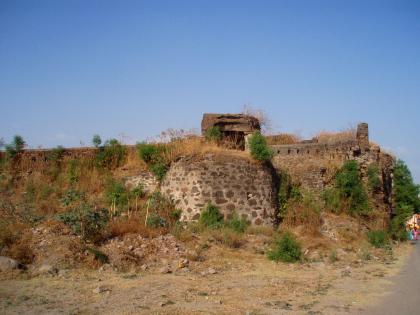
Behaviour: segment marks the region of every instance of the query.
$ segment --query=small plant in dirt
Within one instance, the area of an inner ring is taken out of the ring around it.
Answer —
[[[92,139],[92,144],[93,144],[95,148],[100,148],[98,147],[102,144],[102,140],[101,137],[97,134],[95,134]]]
[[[212,229],[210,235],[213,237],[216,242],[222,245],[226,246],[230,248],[237,248],[241,247],[244,242],[243,235],[232,229],[228,227],[222,227],[224,228],[216,229]]]
[[[64,192],[64,193],[60,200],[61,204],[65,206],[69,206],[69,205],[82,199],[84,199],[85,195],[81,192],[73,188],[71,188]]]
[[[322,192],[321,197],[325,204],[325,207],[330,211],[334,213],[338,214],[342,211],[343,207],[343,204],[341,198],[340,193],[338,189],[334,187],[331,187],[327,188]]]
[[[337,261],[338,260],[338,256],[337,251],[336,249],[333,249],[330,251],[329,258],[330,263],[333,263]]]
[[[95,241],[100,239],[105,228],[109,220],[109,215],[108,210],[101,208],[102,209],[97,209],[85,202],[72,209],[68,212],[59,214],[56,217],[57,220],[69,226],[75,234],[80,235],[85,240]]]
[[[379,230],[377,231],[369,231],[367,232],[367,236],[369,243],[373,246],[377,248],[383,248],[387,246],[389,242],[387,233],[384,231]]]
[[[68,183],[69,181],[70,185],[73,185],[78,182],[79,178],[78,170],[79,168],[79,164],[77,160],[73,159],[74,160],[70,160],[69,163],[67,173]]]
[[[275,240],[273,247],[268,253],[268,259],[275,261],[281,261],[291,263],[297,262],[301,260],[302,254],[301,247],[299,243],[293,234],[289,232],[286,232],[279,238]]]
[[[222,213],[221,215],[219,208],[214,205],[210,203],[208,203],[202,212],[201,212],[199,220],[200,224],[204,226],[212,229],[216,229],[222,227],[224,223],[224,217]]]
[[[169,228],[177,223],[179,218],[180,213],[175,208],[171,201],[166,198],[158,191],[152,194],[148,199],[147,203],[146,224],[147,226],[155,228],[162,227]]]
[[[126,149],[117,139],[111,139],[106,141],[103,147],[101,147],[96,156],[96,162],[97,166],[109,169],[114,169],[122,165],[126,157]]]
[[[155,228],[163,227],[167,226],[167,223],[165,219],[160,216],[159,215],[158,213],[154,212],[150,214],[149,215],[147,218],[146,224],[148,227]]]
[[[249,223],[246,219],[242,218],[238,218],[240,217],[235,213],[231,219],[226,222],[226,227],[227,227],[237,233],[244,233],[249,225]]]
[[[255,159],[261,161],[265,161],[270,160],[273,154],[272,150],[270,148],[267,144],[267,142],[265,138],[259,131],[255,131],[251,136],[249,140],[249,145],[251,156]]]
[[[210,141],[214,141],[216,142],[220,141],[222,137],[222,133],[219,126],[212,126],[206,130],[205,135],[206,140]]]
[[[375,164],[373,164],[369,166],[367,170],[368,182],[368,186],[370,191],[374,193],[378,192],[381,188],[381,181],[379,175],[379,169],[377,165]]]
[[[112,212],[116,215],[117,210],[121,211],[127,206],[129,199],[129,193],[123,183],[120,182],[111,178],[110,178],[107,183],[105,193],[106,200],[107,202],[111,207]]]

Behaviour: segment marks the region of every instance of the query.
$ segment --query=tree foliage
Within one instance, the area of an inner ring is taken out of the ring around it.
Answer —
[[[270,160],[273,154],[272,150],[271,150],[267,144],[266,138],[262,135],[260,131],[255,131],[251,136],[249,140],[249,145],[251,156],[257,160],[261,161],[265,161]]]
[[[405,226],[407,220],[412,216],[414,212],[420,212],[420,198],[419,200],[420,189],[419,185],[414,184],[411,173],[407,166],[402,160],[398,160],[394,169],[393,186],[393,197],[395,208],[395,215],[391,222],[390,233],[393,238],[397,240],[407,240]]]

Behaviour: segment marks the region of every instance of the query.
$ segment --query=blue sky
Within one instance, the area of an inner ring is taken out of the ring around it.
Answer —
[[[280,132],[297,132],[308,138],[321,129],[339,130],[361,121],[369,122],[371,138],[407,162],[416,180],[420,182],[420,24],[420,1],[298,1],[115,1],[97,0],[39,1],[0,0],[0,137],[9,142],[14,134],[21,134],[31,147],[72,146],[90,142],[92,135],[98,133],[105,139],[123,134],[135,142],[157,135],[166,128],[199,128],[202,112],[240,112],[244,104],[265,110]]]

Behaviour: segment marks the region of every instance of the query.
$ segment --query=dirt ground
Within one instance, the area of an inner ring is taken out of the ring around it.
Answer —
[[[24,273],[0,275],[0,314],[250,314],[321,314],[362,313],[366,307],[380,299],[383,286],[389,282],[390,277],[398,273],[412,249],[409,245],[402,245],[394,249],[393,257],[384,259],[373,256],[370,260],[353,259],[349,260],[341,259],[335,262],[317,262],[294,264],[275,263],[268,260],[264,255],[240,249],[227,249],[223,247],[215,246],[209,249],[205,261],[191,261],[188,268],[172,268],[173,272],[165,274],[158,270],[151,270],[123,273],[112,270],[71,269],[61,270],[57,276],[41,276],[30,278]]]

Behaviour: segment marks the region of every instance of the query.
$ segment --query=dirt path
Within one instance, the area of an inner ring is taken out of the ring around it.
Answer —
[[[384,294],[375,306],[369,307],[357,314],[382,315],[387,314],[391,315],[396,314],[419,314],[420,275],[420,244],[412,242],[412,246],[414,247],[411,255],[407,262],[399,274],[390,279],[391,281],[383,290]]]
[[[269,261],[262,255],[255,255],[244,251],[215,249],[208,260],[193,264],[189,272],[179,270],[171,274],[162,274],[154,272],[134,273],[103,272],[88,270],[68,270],[64,275],[56,277],[37,277],[29,279],[20,279],[0,280],[0,314],[256,314],[324,314],[347,314],[352,311],[363,312],[372,294],[379,292],[389,276],[396,274],[403,263],[398,261],[386,263],[373,260],[362,262],[327,264],[322,262],[307,264],[276,264]],[[217,272],[213,274],[208,272],[209,267],[215,268]],[[103,292],[94,292],[97,287],[103,287]],[[406,251],[402,249],[403,257]]]

